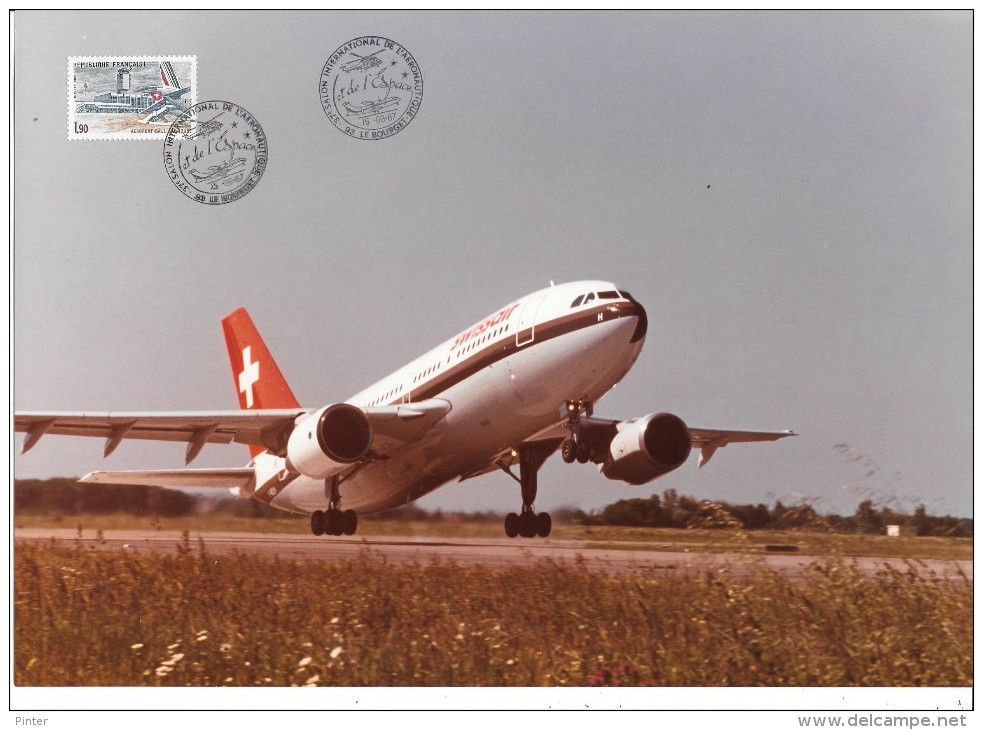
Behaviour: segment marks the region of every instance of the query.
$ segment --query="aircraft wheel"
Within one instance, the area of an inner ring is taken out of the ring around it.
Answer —
[[[577,457],[577,444],[571,439],[566,439],[561,446],[561,455],[564,462],[569,464],[574,462]]]
[[[341,523],[343,534],[350,536],[356,532],[357,528],[358,518],[357,513],[353,510],[349,509],[344,511],[341,515]]]
[[[535,521],[536,525],[536,533],[539,537],[544,538],[550,536],[552,523],[549,513],[544,512],[536,515]]]
[[[519,519],[519,533],[522,537],[527,538],[535,537],[537,532],[536,517],[535,513],[530,511],[522,513]]]
[[[325,527],[324,532],[328,535],[338,536],[338,535],[342,534],[341,526],[340,513],[337,509],[331,509],[325,512]]]
[[[505,533],[510,538],[516,537],[519,533],[519,526],[520,520],[519,515],[513,512],[514,513],[508,513],[505,519]]]
[[[325,530],[325,513],[320,510],[315,510],[311,516],[311,530],[314,536],[320,536],[324,534]]]
[[[576,455],[576,459],[579,463],[584,464],[590,460],[590,449],[586,443],[582,442],[577,446]]]

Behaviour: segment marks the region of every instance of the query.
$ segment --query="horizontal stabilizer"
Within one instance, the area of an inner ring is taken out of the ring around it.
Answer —
[[[247,488],[253,485],[255,477],[253,468],[210,468],[208,469],[189,469],[109,472],[105,471],[95,471],[84,476],[78,481],[88,483],[134,485],[163,487],[206,488],[231,489],[236,488]]]

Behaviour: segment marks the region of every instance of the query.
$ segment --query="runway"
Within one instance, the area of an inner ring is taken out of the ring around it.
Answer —
[[[315,560],[332,561],[366,558],[396,563],[431,564],[435,562],[452,562],[460,565],[499,568],[517,568],[543,561],[572,565],[578,564],[597,572],[623,573],[635,570],[662,570],[693,574],[726,567],[732,574],[749,576],[764,568],[797,580],[806,580],[816,571],[811,566],[823,561],[823,557],[798,554],[685,552],[592,546],[579,541],[470,538],[431,539],[414,537],[384,537],[316,538],[310,535],[215,532],[200,534],[209,555],[246,554],[292,560]],[[80,545],[91,549],[145,552],[176,552],[185,540],[182,533],[174,531],[108,530],[100,534],[93,530],[78,531],[70,529],[23,528],[15,530],[15,541],[47,541],[64,546]],[[973,560],[906,560],[898,558],[859,557],[846,559],[847,563],[870,575],[886,568],[904,572],[914,569],[950,580],[973,579]],[[199,535],[190,534],[190,546],[197,550]]]

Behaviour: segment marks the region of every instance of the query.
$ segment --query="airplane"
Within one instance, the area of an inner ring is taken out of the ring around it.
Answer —
[[[348,102],[344,102],[344,106],[348,114],[365,117],[384,113],[398,106],[401,100],[398,96],[387,96],[386,98],[374,100],[366,100],[362,102],[359,108],[352,107]]]
[[[370,69],[381,65],[383,61],[374,57],[385,49],[381,49],[366,56],[362,56],[353,52],[350,53],[358,60],[348,62],[342,65],[342,70],[347,73],[351,73],[355,71],[366,71]]]
[[[27,433],[21,452],[28,452],[46,434],[104,437],[106,457],[126,438],[187,442],[186,465],[209,443],[244,443],[252,458],[245,467],[88,473],[80,482],[175,487],[213,487],[290,512],[308,514],[313,535],[354,535],[360,515],[386,510],[411,502],[453,480],[465,480],[502,470],[518,483],[522,507],[504,518],[507,537],[548,537],[553,526],[550,514],[535,511],[539,467],[558,449],[564,462],[594,463],[604,477],[634,485],[647,483],[680,467],[698,447],[702,468],[718,449],[731,443],[769,441],[796,435],[791,431],[751,431],[693,428],[671,413],[656,413],[620,421],[594,417],[594,405],[627,374],[640,355],[648,332],[648,313],[630,293],[605,281],[578,281],[549,287],[517,299],[347,400],[313,408],[301,407],[245,308],[237,309],[222,320],[240,411],[80,413],[15,412],[15,430]]]

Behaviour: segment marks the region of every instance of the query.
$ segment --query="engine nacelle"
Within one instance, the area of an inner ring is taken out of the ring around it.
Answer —
[[[308,477],[321,479],[330,477],[342,471],[346,466],[363,458],[370,450],[373,436],[371,425],[366,415],[360,408],[344,403],[327,406],[304,417],[295,427],[288,440],[287,451],[287,468]]]
[[[619,431],[612,440],[609,447],[609,456],[601,468],[602,473],[610,479],[621,480],[634,485],[644,484],[677,468],[685,462],[691,452],[691,436],[685,423],[677,416],[667,413],[658,413],[619,424]]]

